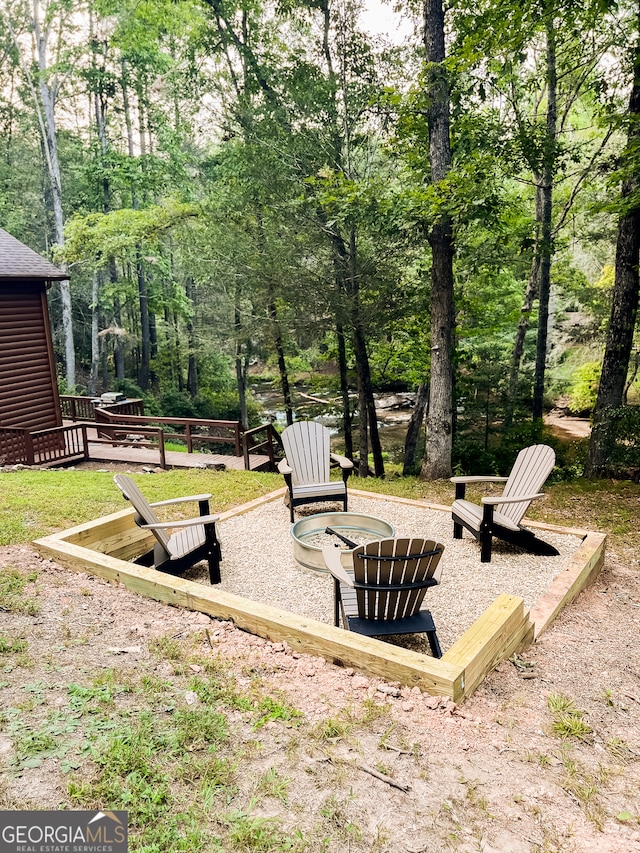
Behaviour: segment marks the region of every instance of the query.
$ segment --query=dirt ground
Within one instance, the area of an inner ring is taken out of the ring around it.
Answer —
[[[104,668],[119,668],[131,674],[154,673],[168,679],[189,700],[183,677],[168,660],[158,660],[149,650],[153,639],[169,636],[204,655],[219,655],[234,668],[240,686],[259,673],[262,690],[280,693],[304,716],[296,733],[274,720],[259,732],[260,749],[248,750],[238,772],[241,798],[253,801],[255,810],[307,835],[311,851],[389,851],[393,853],[439,853],[446,850],[509,853],[564,851],[568,853],[640,853],[640,574],[620,561],[611,548],[598,581],[563,612],[535,646],[499,666],[463,705],[376,680],[253,636],[201,614],[164,606],[82,573],[73,573],[41,559],[29,545],[0,548],[0,568],[13,567],[38,573],[25,590],[41,607],[37,615],[3,612],[1,635],[20,636],[29,644],[26,660],[0,658],[0,711],[19,708],[23,725],[34,725],[67,702],[65,686],[72,681],[89,683]],[[49,757],[39,767],[15,769],[15,741],[6,725],[0,726],[0,809],[70,807],[62,758]],[[579,738],[556,733],[548,697],[568,697],[588,725]],[[254,797],[254,780],[269,766],[288,779],[287,798]],[[359,724],[320,741],[312,735],[317,726],[356,716]],[[228,719],[239,741],[257,737],[237,710]],[[345,826],[358,826],[358,833],[345,833]]]

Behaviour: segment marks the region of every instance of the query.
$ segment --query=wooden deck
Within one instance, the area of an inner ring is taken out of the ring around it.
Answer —
[[[88,445],[89,459],[95,461],[116,462],[147,465],[151,467],[158,467],[160,463],[158,450],[154,448],[130,446],[115,446],[94,443],[89,440]],[[218,468],[222,466],[227,469],[240,470],[245,470],[244,458],[228,455],[218,454],[191,453],[175,451],[165,451],[166,462],[167,468]],[[269,456],[255,455],[250,455],[250,471],[269,470]]]

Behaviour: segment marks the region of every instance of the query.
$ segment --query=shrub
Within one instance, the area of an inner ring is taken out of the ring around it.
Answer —
[[[612,475],[633,474],[640,470],[640,406],[624,406],[609,410],[607,421],[607,433],[606,442],[607,466]]]
[[[569,400],[568,408],[574,415],[587,415],[591,413],[595,405],[602,364],[598,362],[593,361],[585,363],[576,369],[572,376],[567,392]]]

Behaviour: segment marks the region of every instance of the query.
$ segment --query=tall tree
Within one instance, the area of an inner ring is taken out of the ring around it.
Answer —
[[[430,304],[431,320],[431,363],[426,444],[421,473],[423,479],[436,479],[450,476],[453,438],[453,348],[454,320],[453,237],[450,217],[445,213],[433,225],[429,238],[432,255],[431,296]],[[450,125],[450,89],[445,61],[445,18],[442,0],[424,0],[424,40],[426,59],[426,83],[429,95],[428,121],[429,129],[429,157],[431,169],[431,182],[436,185],[445,180],[451,166]]]
[[[26,22],[31,32],[31,51],[27,52],[16,28],[16,24],[7,10],[0,10],[6,29],[10,33],[20,60],[20,65],[33,100],[39,126],[49,182],[50,198],[54,228],[54,241],[61,249],[65,243],[62,174],[60,165],[56,109],[69,59],[69,51],[67,40],[72,41],[70,33],[72,17],[77,10],[72,2],[55,3],[48,0],[32,0],[30,13],[24,6]],[[76,382],[75,354],[72,307],[70,283],[68,279],[60,282],[66,382],[69,389],[74,390]],[[61,268],[66,271],[64,263]]]
[[[640,2],[635,11],[636,36],[632,57],[632,82],[626,119],[627,125],[627,141],[622,160],[621,211],[618,226],[616,249],[615,276],[610,317],[600,383],[594,412],[588,459],[585,472],[587,476],[596,476],[606,470],[607,459],[608,411],[622,405],[637,316],[640,291],[639,263],[640,259],[640,9]]]

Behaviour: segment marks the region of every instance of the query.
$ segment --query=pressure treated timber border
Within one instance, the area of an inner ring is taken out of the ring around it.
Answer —
[[[135,525],[133,508],[128,509],[37,540],[33,543],[41,554],[70,569],[88,572],[114,583],[121,583],[132,591],[165,603],[203,612],[220,619],[233,621],[236,626],[272,641],[285,641],[296,650],[316,655],[390,681],[418,687],[424,692],[448,697],[458,702],[470,695],[497,664],[532,642],[550,623],[562,607],[574,598],[580,590],[594,579],[603,564],[606,537],[602,534],[530,522],[530,526],[583,537],[583,542],[574,556],[531,611],[525,611],[523,599],[511,595],[501,594],[439,661],[426,655],[366,637],[201,584],[161,573],[127,561],[139,555],[152,546],[154,537]],[[450,512],[450,507],[414,500],[350,489],[350,494],[377,500],[390,500],[418,507]],[[221,520],[246,513],[285,494],[284,487],[219,515]]]

